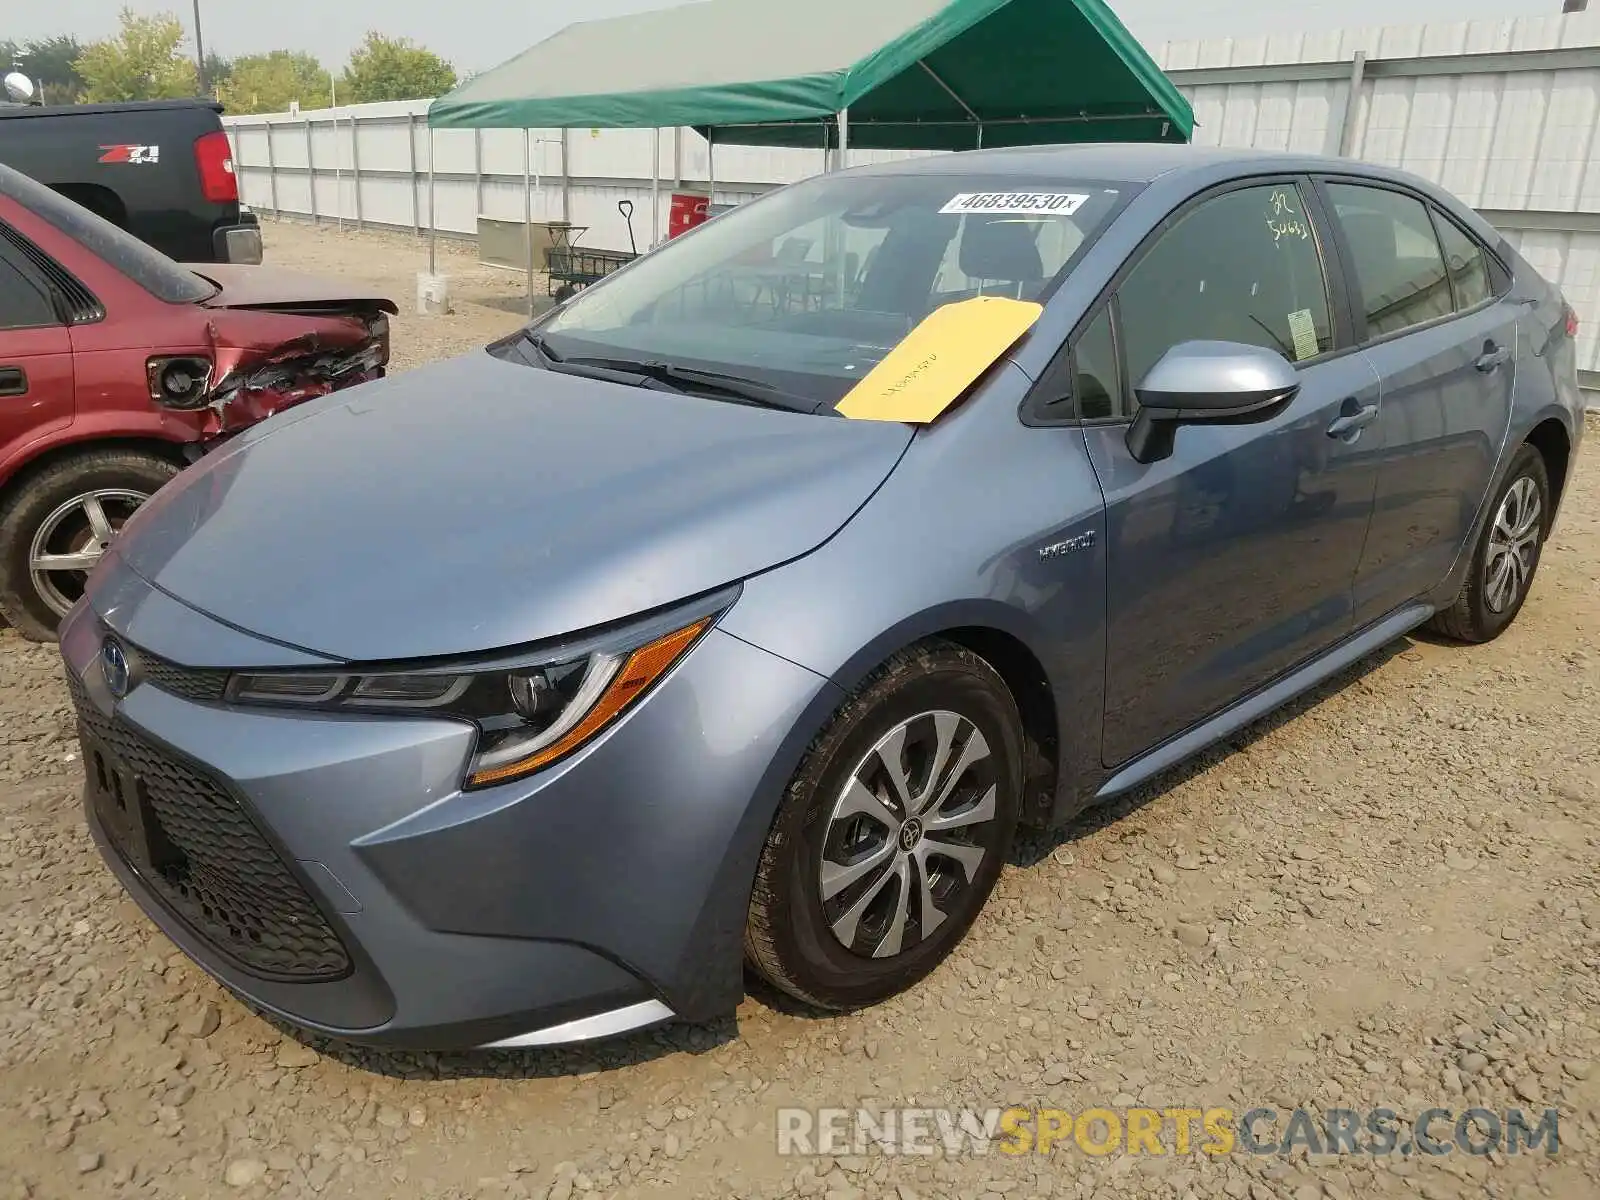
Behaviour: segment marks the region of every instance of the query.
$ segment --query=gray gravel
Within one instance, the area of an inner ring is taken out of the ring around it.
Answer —
[[[248,1011],[182,957],[125,898],[93,852],[78,810],[79,763],[55,653],[0,634],[0,912],[0,1194],[9,1197],[265,1197],[528,1198],[708,1196],[853,1198],[1196,1197],[1284,1200],[1402,1197],[1590,1198],[1600,1194],[1600,646],[1600,453],[1593,444],[1517,626],[1488,648],[1405,641],[1197,764],[1053,839],[1028,841],[965,947],[916,992],[869,1012],[823,1021],[747,999],[734,1021],[579,1049],[469,1056],[384,1054],[300,1041]],[[1093,1105],[1452,1108],[1558,1107],[1562,1153],[1508,1157],[1091,1157],[1072,1149],[1040,1157],[779,1159],[772,1148],[778,1106]],[[374,239],[269,225],[272,259],[383,281],[406,306],[423,254],[408,237]],[[517,322],[502,306],[466,306],[429,344],[432,354],[476,344]],[[484,293],[517,287],[452,258]]]

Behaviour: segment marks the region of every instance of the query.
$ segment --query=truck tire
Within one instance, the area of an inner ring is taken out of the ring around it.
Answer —
[[[0,612],[20,634],[33,641],[53,641],[60,618],[81,593],[89,571],[133,511],[180,471],[176,462],[144,450],[106,448],[86,451],[52,463],[14,483],[0,508]]]

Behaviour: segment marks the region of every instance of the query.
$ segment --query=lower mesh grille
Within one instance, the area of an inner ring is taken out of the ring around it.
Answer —
[[[346,949],[311,897],[227,789],[192,766],[96,709],[69,669],[68,678],[80,725],[86,773],[99,773],[102,782],[119,768],[139,777],[139,799],[146,801],[150,863],[134,864],[151,890],[219,953],[246,971],[266,976],[304,980],[336,978],[348,973],[352,966]]]

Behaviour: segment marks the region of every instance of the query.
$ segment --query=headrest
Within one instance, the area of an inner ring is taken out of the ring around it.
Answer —
[[[970,279],[1025,282],[1041,280],[1045,277],[1042,262],[1036,242],[1036,225],[1027,222],[992,216],[981,220],[969,217],[963,233],[960,251],[960,268]]]

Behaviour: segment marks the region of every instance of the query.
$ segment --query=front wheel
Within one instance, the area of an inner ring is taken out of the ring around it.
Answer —
[[[1525,601],[1539,563],[1552,515],[1548,475],[1541,453],[1526,444],[1517,451],[1506,478],[1493,499],[1489,520],[1479,537],[1467,578],[1454,604],[1436,615],[1430,626],[1446,636],[1468,643],[1483,643],[1497,637],[1511,624]]]
[[[821,1009],[845,1010],[877,1003],[913,985],[936,967],[960,941],[983,907],[1009,854],[1020,804],[1022,751],[1021,718],[1004,682],[987,662],[960,646],[939,642],[915,647],[890,659],[844,704],[808,752],[786,793],[761,854],[744,937],[747,960],[772,985]]]
[[[109,449],[92,451],[55,462],[19,483],[0,514],[0,611],[14,628],[32,641],[53,639],[59,621],[81,594],[88,576],[129,516],[180,470],[176,463],[143,451]]]

